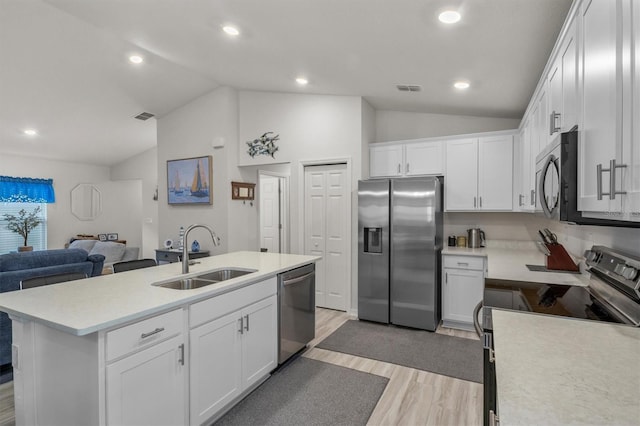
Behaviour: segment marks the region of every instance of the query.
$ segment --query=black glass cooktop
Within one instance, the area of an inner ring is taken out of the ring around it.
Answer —
[[[512,282],[490,281],[485,282],[483,305],[484,303],[483,326],[486,330],[491,330],[491,307],[575,318],[620,323],[621,321],[617,318],[596,298],[585,287],[522,282]]]

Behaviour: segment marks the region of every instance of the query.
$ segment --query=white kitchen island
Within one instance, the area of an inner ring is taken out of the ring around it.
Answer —
[[[220,415],[262,382],[277,365],[277,274],[318,261],[319,257],[253,252],[238,252],[199,259],[200,263],[191,266],[189,275],[181,275],[181,264],[169,264],[20,291],[0,294],[0,310],[8,313],[13,321],[13,354],[16,421],[18,425],[71,424],[202,424]],[[251,269],[256,271],[240,277],[192,290],[178,290],[151,285],[225,268]]]

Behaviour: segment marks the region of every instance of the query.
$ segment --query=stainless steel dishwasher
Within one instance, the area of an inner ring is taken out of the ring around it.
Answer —
[[[279,317],[278,338],[278,364],[281,364],[305,347],[315,336],[315,264],[311,264],[278,275],[278,313]]]

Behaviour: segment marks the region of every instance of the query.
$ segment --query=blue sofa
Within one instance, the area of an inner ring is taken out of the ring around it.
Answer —
[[[90,277],[101,274],[105,258],[103,255],[90,255],[83,249],[57,249],[38,251],[12,253],[0,255],[0,292],[5,292],[19,290],[21,281],[28,278],[65,273],[83,273]],[[11,362],[11,345],[12,339],[11,322],[6,313],[0,311],[0,369],[6,370]]]

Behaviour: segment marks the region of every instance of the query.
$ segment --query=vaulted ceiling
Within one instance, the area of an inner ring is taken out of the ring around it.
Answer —
[[[155,120],[141,121],[132,117],[144,111],[161,116],[222,85],[251,90],[363,96],[375,109],[516,118],[521,117],[542,71],[572,1],[566,0],[125,0],[0,0],[0,152],[106,165],[111,165],[156,145]],[[457,9],[463,17],[458,24],[449,25],[438,22],[438,14],[447,9]],[[240,29],[240,36],[230,37],[220,29],[230,23]],[[421,92],[399,92],[397,84],[421,85]],[[464,92],[451,87],[455,80],[467,80],[472,86]],[[145,59],[140,65],[131,64],[127,58],[134,53]],[[305,76],[310,83],[303,87],[296,84],[295,77]],[[38,136],[24,135],[26,128],[37,128]]]

